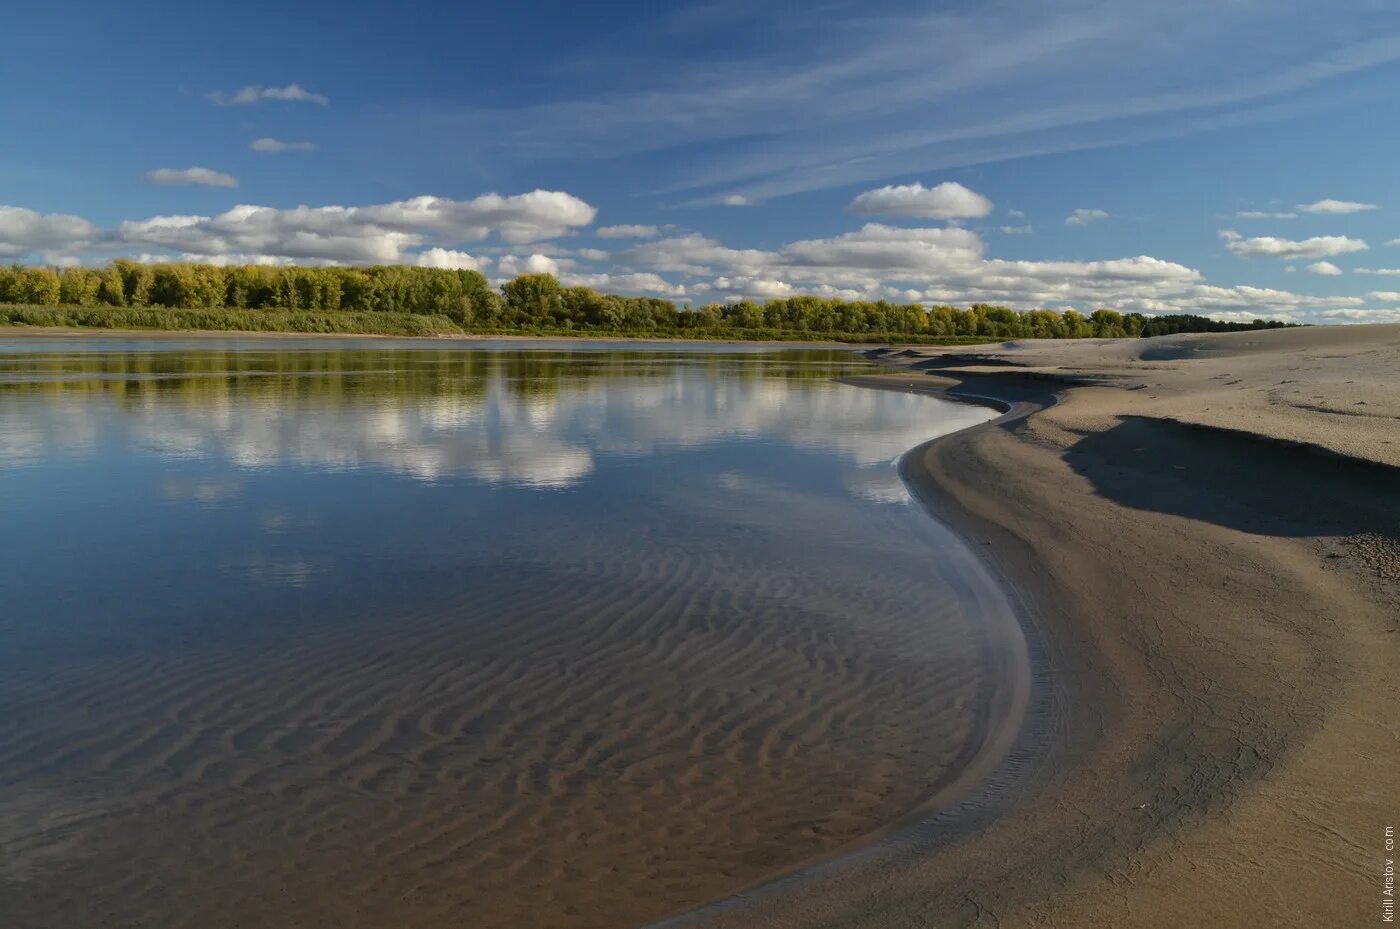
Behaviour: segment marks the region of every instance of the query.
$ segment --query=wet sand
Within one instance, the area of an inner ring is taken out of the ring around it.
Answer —
[[[1381,923],[1385,826],[1395,826],[1400,778],[1400,470],[1400,327],[1347,327],[1114,342],[1043,343],[887,352],[907,373],[861,379],[870,386],[1005,401],[1011,410],[997,421],[940,439],[905,458],[905,473],[929,506],[980,548],[1016,594],[1041,665],[1022,737],[979,795],[846,860],[758,889],[740,900],[674,921],[693,927],[1073,926],[1086,927],[1362,926]]]

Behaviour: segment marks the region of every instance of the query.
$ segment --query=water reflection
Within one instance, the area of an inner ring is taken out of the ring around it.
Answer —
[[[115,925],[331,929],[364,920],[402,928],[503,925],[527,929],[643,924],[840,847],[902,816],[956,772],[981,737],[1015,621],[970,552],[907,501],[892,461],[928,436],[988,417],[985,410],[838,384],[831,377],[871,370],[848,352],[396,347],[339,342],[16,342],[0,344],[0,863],[26,891],[0,896],[0,925],[85,925],[95,911]]]
[[[0,355],[0,467],[33,465],[47,458],[92,456],[120,449],[169,459],[222,460],[242,470],[292,465],[321,470],[381,469],[430,482],[461,474],[485,482],[548,488],[570,488],[593,472],[601,456],[642,456],[670,448],[691,448],[728,439],[777,437],[793,445],[836,452],[860,468],[883,464],[928,436],[932,407],[929,400],[832,384],[831,377],[870,369],[857,356],[837,351],[718,352],[378,350],[332,348],[315,351],[271,351],[261,348],[112,352],[28,352]],[[850,476],[850,490],[873,500],[905,500],[902,487],[887,467]],[[936,418],[954,428],[986,418],[978,409],[941,404]],[[228,480],[198,487],[171,486],[170,494],[215,501],[229,492]]]

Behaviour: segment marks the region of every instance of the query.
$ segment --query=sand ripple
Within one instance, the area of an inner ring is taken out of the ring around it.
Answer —
[[[0,922],[7,926],[336,926],[586,927],[636,924],[727,893],[851,841],[910,810],[944,778],[973,733],[984,674],[978,637],[943,578],[926,569],[930,553],[889,548],[819,572],[798,557],[790,566],[753,565],[722,545],[671,544],[657,537],[643,559],[634,544],[599,544],[566,563],[527,565],[512,582],[401,614],[361,616],[235,647],[186,644],[7,671],[0,682]]]

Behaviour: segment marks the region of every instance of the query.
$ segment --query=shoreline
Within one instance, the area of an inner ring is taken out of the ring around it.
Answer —
[[[201,339],[314,340],[322,339],[428,343],[445,343],[508,342],[582,344],[609,343],[670,345],[676,344],[758,346],[778,349],[789,347],[813,347],[862,351],[884,343],[870,343],[817,340],[759,340],[645,336],[493,334],[451,333],[432,335],[394,335],[378,333],[329,333],[255,330],[169,329],[121,329],[100,327],[38,326],[10,325],[0,327],[0,338],[104,338]]]
[[[844,857],[660,925],[693,927],[950,925],[1233,926],[1255,923],[1350,925],[1379,914],[1373,875],[1390,796],[1400,783],[1392,708],[1400,687],[1393,661],[1400,622],[1393,557],[1400,532],[1400,485],[1387,461],[1389,437],[1371,460],[1327,454],[1264,434],[1227,435],[1211,425],[1137,414],[1129,401],[1141,395],[1113,365],[1008,372],[999,360],[961,347],[915,357],[906,372],[860,378],[867,385],[1012,406],[1002,417],[931,441],[906,455],[902,471],[935,517],[971,541],[1025,608],[1046,662],[1031,720],[996,774],[950,817],[929,817]],[[1315,446],[1334,452],[1357,439],[1331,431]],[[1308,519],[1321,506],[1329,520]]]

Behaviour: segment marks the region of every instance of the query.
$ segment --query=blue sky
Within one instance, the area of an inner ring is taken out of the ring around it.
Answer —
[[[31,4],[8,9],[0,116],[8,130],[0,154],[0,258],[98,265],[117,256],[275,262],[394,262],[477,267],[494,280],[535,269],[601,288],[698,301],[807,293],[931,302],[995,302],[1323,321],[1400,320],[1400,272],[1400,238],[1396,108],[1400,94],[1400,7],[1391,2],[1260,2],[1256,0],[744,3],[473,4],[400,6],[386,3]]]

